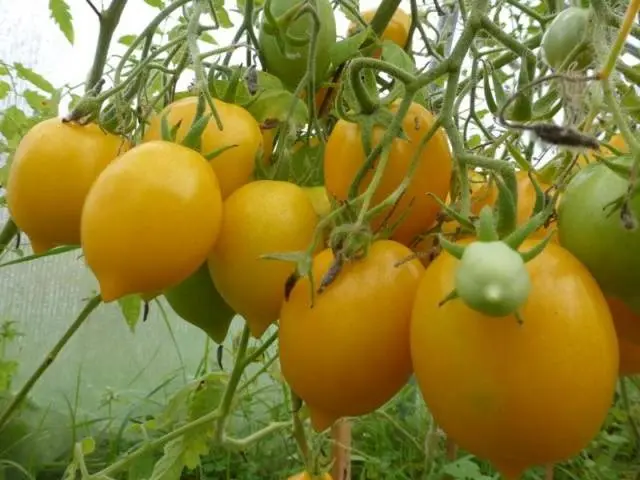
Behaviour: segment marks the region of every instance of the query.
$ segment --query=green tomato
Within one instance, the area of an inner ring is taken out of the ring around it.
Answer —
[[[527,300],[531,287],[530,277],[520,254],[501,241],[476,241],[466,246],[455,276],[455,285],[457,293],[463,302],[471,308],[486,315],[495,316],[504,316],[514,313]]]
[[[627,190],[628,181],[613,172],[602,162],[594,162],[581,169],[570,181],[558,207],[558,236],[560,244],[569,251],[589,269],[605,294],[629,299],[640,295],[640,229],[628,230],[622,226],[619,209],[609,216],[610,209],[607,205],[624,195]],[[640,219],[640,194],[632,197],[629,207],[636,219]],[[611,160],[616,163],[630,167],[633,161],[628,155]]]
[[[200,328],[215,342],[219,344],[223,342],[226,337],[232,320],[236,313],[227,304],[222,298],[216,289],[211,278],[207,264],[205,262],[195,273],[178,285],[164,292],[164,296],[175,313],[186,321]]]
[[[557,15],[547,28],[542,39],[542,50],[546,63],[556,70],[561,67],[566,58],[570,56],[574,48],[582,43],[585,38],[589,41],[569,63],[576,62],[576,69],[581,70],[587,68],[593,60],[594,52],[590,40],[591,30],[590,26],[591,10],[579,7],[569,7]]]
[[[275,36],[267,32],[265,28],[266,19],[263,18],[259,33],[259,42],[267,71],[280,79],[285,87],[291,90],[295,89],[307,70],[307,61],[309,54],[309,41],[304,45],[292,45],[287,42],[286,49],[287,55],[293,55],[297,58],[288,58],[278,45]],[[336,41],[336,24],[332,8],[329,0],[318,0],[317,4],[320,21],[320,27],[316,45],[315,74],[315,82],[318,86],[327,76],[330,65],[330,57],[329,52]],[[313,21],[309,14],[305,14],[289,24],[286,33],[298,38],[303,38],[311,35],[313,30]],[[297,4],[299,0],[271,0],[271,11],[276,18]]]

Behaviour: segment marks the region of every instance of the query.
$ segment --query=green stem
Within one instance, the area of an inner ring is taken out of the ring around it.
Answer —
[[[100,80],[103,74],[107,59],[109,48],[115,31],[127,2],[127,0],[113,0],[108,9],[101,13],[97,46],[92,66],[85,85],[85,91],[87,92],[93,88]]]
[[[517,0],[506,0],[506,2],[517,8],[528,16],[534,19],[543,26],[549,21],[533,9],[523,4]]]
[[[18,228],[12,218],[9,218],[3,228],[0,232],[0,257],[12,242],[12,241],[18,233]]]
[[[233,370],[226,388],[220,405],[217,410],[219,415],[217,419],[217,423],[215,433],[216,439],[216,443],[220,443],[224,441],[225,437],[224,432],[228,415],[230,411],[233,399],[237,388],[247,364],[245,358],[250,335],[250,329],[245,325],[242,332]]]
[[[89,301],[76,319],[54,346],[45,358],[5,409],[0,416],[0,432],[13,413],[20,405],[24,400],[35,384],[54,361],[60,352],[83,323],[86,321],[89,316],[102,302],[100,295],[94,297]]]
[[[139,458],[144,456],[162,447],[167,443],[200,427],[215,420],[219,417],[219,411],[217,409],[154,440],[150,441],[118,461],[88,477],[84,480],[102,480],[122,470]]]
[[[630,67],[621,61],[618,61],[616,69],[629,80],[635,84],[635,85],[640,86],[640,71]]]
[[[383,0],[377,9],[375,14],[371,21],[370,25],[374,32],[379,36],[383,33],[386,27],[401,3],[400,0]]]
[[[286,421],[282,422],[273,422],[262,429],[242,439],[234,439],[227,436],[224,441],[224,446],[240,451],[245,450],[250,446],[273,433],[277,431],[291,426],[291,421]]]
[[[632,0],[629,4],[624,18],[620,26],[616,40],[610,51],[606,62],[600,72],[599,76],[604,79],[609,77],[612,72],[615,68],[618,58],[624,47],[628,34],[632,27],[638,11],[640,7],[640,0]]]
[[[512,36],[503,31],[500,27],[485,15],[480,16],[481,25],[483,29],[501,43],[512,51],[520,56],[525,55],[534,62],[536,59],[532,51],[523,44],[518,41]]]
[[[608,107],[611,109],[615,122],[630,150],[636,157],[640,152],[640,144],[633,133],[616,99],[609,78],[602,81],[604,97]]]

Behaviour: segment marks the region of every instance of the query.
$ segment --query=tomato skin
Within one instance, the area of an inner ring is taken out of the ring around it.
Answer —
[[[287,480],[333,480],[332,476],[328,473],[324,473],[323,475],[319,476],[312,476],[309,472],[305,471],[304,471],[289,477]]]
[[[267,71],[277,76],[286,88],[294,91],[306,72],[309,52],[309,44],[301,46],[287,45],[287,53],[300,56],[294,59],[286,58],[278,45],[274,36],[267,33],[264,27],[265,19],[263,19],[259,31],[259,42]],[[315,76],[315,83],[318,87],[327,75],[330,65],[330,59],[329,52],[336,40],[336,24],[331,4],[328,0],[318,0],[317,10],[320,20],[320,28],[316,43]],[[313,30],[313,24],[309,14],[305,15],[290,23],[287,33],[296,37],[303,38],[309,36]],[[276,17],[281,15],[296,4],[296,0],[272,0],[271,5],[271,12]]]
[[[245,108],[213,98],[214,105],[222,123],[223,131],[219,130],[215,118],[210,119],[201,137],[201,153],[205,155],[223,147],[238,145],[225,151],[210,161],[219,181],[223,199],[229,196],[234,190],[250,181],[255,169],[256,156],[262,147],[263,139],[259,124]],[[182,121],[175,140],[180,143],[189,131],[197,110],[198,98],[194,95],[176,101],[169,105],[161,112],[150,119],[150,123],[143,137],[143,142],[161,139],[161,117],[168,112],[167,119],[170,127]],[[205,114],[212,113],[208,105],[205,109]]]
[[[409,324],[411,307],[417,286],[424,269],[416,258],[396,267],[396,263],[407,258],[412,253],[406,246],[390,240],[380,240],[373,243],[366,257],[346,264],[333,283],[320,294],[316,295],[314,306],[310,307],[310,285],[308,277],[299,280],[291,292],[289,299],[282,304],[279,333],[280,359],[282,374],[293,390],[303,399],[310,409],[312,425],[318,431],[324,430],[340,417],[363,415],[378,408],[393,397],[408,380],[412,370],[409,352]],[[334,258],[331,249],[325,249],[314,258],[312,270],[316,285],[328,270]],[[321,350],[330,351],[329,355],[321,354]]]
[[[81,243],[86,262],[98,279],[103,300],[109,302],[126,295],[162,291],[179,283],[197,270],[204,262],[214,245],[220,229],[222,214],[222,200],[218,183],[212,168],[200,154],[186,147],[171,142],[156,141],[138,145],[111,163],[94,182],[86,199],[81,218]]]
[[[576,46],[582,42],[587,33],[591,14],[589,9],[574,6],[566,9],[559,13],[549,25],[543,36],[541,45],[544,59],[548,65],[555,69],[558,69]],[[576,64],[576,69],[583,69],[589,66],[593,60],[593,48],[589,45],[580,52],[571,62]]]
[[[560,243],[577,257],[591,272],[606,294],[619,297],[627,301],[633,298],[638,298],[638,286],[640,282],[640,256],[636,254],[640,248],[640,229],[626,230],[621,224],[619,211],[609,216],[605,206],[625,194],[628,182],[614,173],[604,164],[597,162],[588,165],[580,170],[570,181],[564,193],[558,209],[558,234]],[[640,196],[634,196],[630,202],[630,208],[637,218],[640,213]],[[630,166],[633,159],[622,157],[610,160],[618,164]]]
[[[415,236],[426,230],[433,224],[440,209],[436,201],[426,193],[430,192],[444,200],[448,194],[452,167],[452,159],[445,132],[440,128],[421,151],[414,176],[390,219],[389,224],[396,222],[402,214],[406,214],[403,220],[395,230],[391,238],[408,245]],[[350,186],[359,169],[366,159],[361,138],[361,127],[357,124],[341,119],[336,124],[327,141],[324,153],[324,166],[325,184],[328,192],[340,201],[346,200]],[[413,102],[401,123],[409,141],[396,138],[392,141],[388,162],[381,182],[372,199],[372,206],[378,204],[396,189],[403,180],[420,141],[429,130],[435,121],[434,116],[422,106]],[[373,129],[372,146],[377,145],[384,134],[384,128],[377,126]],[[360,184],[360,194],[364,191],[371,181],[374,172],[372,168]],[[385,220],[388,210],[375,218],[372,227],[376,228]],[[391,106],[391,112],[397,112],[398,103]],[[411,209],[407,214],[406,210],[411,203]]]
[[[58,118],[51,118],[38,123],[23,137],[14,155],[8,178],[6,197],[9,211],[16,224],[29,238],[33,250],[37,255],[59,245],[80,245],[80,221],[83,205],[91,185],[108,164],[130,148],[130,144],[119,136],[103,132],[97,124],[81,125],[63,122]]]
[[[614,394],[618,368],[618,346],[612,318],[604,296],[586,268],[568,252],[557,244],[550,243],[541,254],[526,264],[531,277],[532,289],[528,300],[521,309],[523,324],[519,324],[513,315],[501,318],[487,317],[468,308],[460,300],[452,300],[441,306],[437,305],[453,288],[457,260],[444,251],[426,270],[416,294],[411,323],[411,350],[414,372],[424,399],[437,424],[461,447],[478,456],[490,460],[504,474],[516,478],[529,466],[556,462],[574,455],[587,445],[596,434],[605,419]],[[539,240],[527,239],[520,251],[530,250]]]
[[[296,184],[281,181],[262,180],[252,182],[236,190],[224,203],[224,214],[220,234],[208,260],[209,269],[215,286],[228,305],[245,319],[253,336],[258,338],[277,319],[284,296],[285,281],[295,270],[295,263],[269,259],[261,259],[260,255],[306,250],[312,241],[319,218],[307,194]]]
[[[411,22],[411,17],[403,9],[398,8],[393,15],[380,37],[381,40],[390,40],[400,47],[405,48],[408,38]],[[369,25],[376,13],[376,9],[370,9],[361,13],[362,19]],[[353,34],[356,30],[358,26],[354,23],[352,21],[349,26],[349,34]],[[381,54],[381,49],[377,49],[372,56],[379,58]]]

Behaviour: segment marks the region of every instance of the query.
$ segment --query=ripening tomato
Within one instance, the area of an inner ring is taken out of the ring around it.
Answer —
[[[520,226],[526,223],[531,217],[535,208],[536,198],[536,192],[533,184],[529,178],[527,172],[521,170],[516,172],[518,200],[517,211],[517,225]],[[472,196],[471,212],[477,216],[485,205],[493,206],[497,200],[498,196],[498,189],[494,182],[486,184],[475,191]],[[555,225],[551,224],[547,227],[542,227],[531,235],[535,238],[546,236]],[[543,191],[551,187],[551,185],[538,181],[539,185]],[[553,234],[552,240],[557,241],[557,235]]]
[[[590,65],[594,57],[594,50],[589,36],[590,32],[589,26],[593,10],[574,6],[561,11],[548,26],[543,36],[541,45],[544,59],[548,65],[555,69],[559,69],[575,48],[585,42],[576,56],[570,63],[575,63],[575,69],[582,70]],[[572,65],[565,65],[566,69]]]
[[[224,203],[224,213],[220,235],[208,260],[209,269],[215,286],[228,305],[245,319],[254,337],[260,337],[269,326],[277,320],[284,295],[285,282],[295,269],[295,264],[288,261],[261,258],[262,255],[306,250],[311,244],[319,218],[310,199],[302,188],[292,183],[281,181],[262,180],[252,182],[236,190]]]
[[[585,267],[567,251],[555,243],[549,243],[541,254],[526,264],[532,282],[529,297],[521,308],[522,324],[512,315],[505,317],[488,317],[469,308],[459,299],[450,300],[441,307],[440,302],[452,291],[459,260],[444,251],[427,269],[416,293],[411,326],[411,352],[414,371],[423,397],[436,422],[457,445],[482,458],[488,459],[509,479],[515,479],[530,466],[557,462],[575,455],[589,443],[599,431],[613,399],[618,371],[618,346],[612,317],[603,294]],[[520,251],[531,249],[540,239],[526,239]]]
[[[430,192],[443,200],[448,196],[452,166],[452,159],[444,130],[439,129],[419,153],[418,165],[409,185],[387,222],[390,226],[403,217],[391,238],[408,245],[415,236],[425,231],[433,224],[440,209],[438,203],[426,193]],[[328,192],[340,201],[346,200],[351,185],[366,158],[362,143],[360,125],[341,119],[336,124],[328,139],[324,153],[324,170],[325,184]],[[429,131],[435,120],[434,116],[418,103],[412,103],[402,123],[403,128],[408,140],[397,138],[393,139],[386,168],[379,186],[373,196],[372,206],[380,203],[398,187],[405,178],[414,155],[419,148],[420,141]],[[384,134],[385,129],[377,125],[373,130],[372,147],[378,143]],[[365,176],[358,190],[362,193],[370,183],[374,172],[373,168]],[[389,214],[388,209],[378,216],[373,223],[373,228],[379,227]],[[392,112],[396,113],[398,104],[394,103],[391,107]]]
[[[183,281],[203,264],[214,245],[220,229],[222,213],[222,200],[218,181],[210,164],[197,152],[184,146],[164,141],[152,141],[135,147],[114,161],[101,173],[93,184],[86,199],[81,218],[81,243],[86,262],[98,279],[101,296],[106,303],[126,295],[162,291]]]
[[[585,166],[570,181],[564,193],[558,209],[558,232],[559,242],[581,261],[590,271],[607,295],[619,297],[628,302],[638,297],[638,285],[640,285],[640,257],[637,253],[640,249],[640,229],[627,229],[623,226],[619,209],[612,214],[609,205],[626,194],[629,181],[610,170],[605,164],[598,162]],[[629,206],[631,213],[640,219],[640,195],[632,196]],[[630,167],[633,161],[631,157],[617,157],[609,160],[615,164]]]
[[[341,417],[362,415],[377,409],[393,397],[407,382],[411,373],[411,364],[409,352],[409,325],[411,308],[417,286],[424,269],[417,259],[404,262],[412,253],[406,246],[390,240],[378,240],[371,245],[366,257],[348,262],[324,291],[315,295],[313,307],[311,303],[310,282],[308,277],[299,280],[291,291],[289,299],[282,304],[279,333],[280,361],[282,373],[287,382],[309,408],[313,428],[318,431],[323,431]],[[325,249],[314,258],[312,272],[316,287],[332,265],[335,257],[330,249]]]
[[[9,170],[6,197],[9,211],[16,225],[28,236],[34,253],[40,254],[57,245],[80,245],[80,219],[83,206],[91,185],[108,164],[131,147],[129,142],[115,135],[103,132],[97,124],[82,125],[64,122],[58,118],[50,118],[33,126],[20,141]]]
[[[408,36],[411,24],[411,17],[402,9],[398,7],[380,37],[381,40],[390,40],[402,48],[404,48],[408,40]],[[377,11],[372,9],[362,12],[361,17],[368,24],[370,24]],[[357,30],[358,26],[352,21],[349,26],[349,35],[352,35]],[[377,49],[373,54],[374,57],[379,57],[381,53],[381,49]]]
[[[298,45],[293,45],[285,39],[287,43],[285,51],[281,50],[274,35],[268,32],[265,26],[266,21],[263,17],[259,30],[259,43],[267,71],[277,76],[288,89],[295,90],[307,70],[310,44]],[[327,75],[330,67],[330,51],[336,41],[336,24],[331,3],[327,0],[317,0],[316,11],[320,21],[320,26],[316,42],[315,73],[315,84],[320,85]],[[313,31],[313,21],[309,14],[305,14],[291,22],[287,29],[286,34],[300,39],[309,37]],[[297,0],[272,0],[270,4],[270,11],[276,17],[281,15],[297,4]]]
[[[217,156],[210,161],[218,179],[223,199],[229,196],[234,190],[250,181],[255,169],[256,157],[262,147],[263,139],[259,124],[249,112],[240,106],[214,99],[214,105],[224,128],[220,130],[214,117],[210,118],[201,137],[201,152],[204,156],[221,148],[235,145]],[[152,117],[143,138],[143,142],[161,139],[161,117],[166,114],[170,128],[180,122],[176,137],[178,144],[182,141],[190,129],[197,110],[198,98],[194,96],[189,96],[170,104],[158,114]],[[210,107],[206,105],[205,114],[211,114]]]

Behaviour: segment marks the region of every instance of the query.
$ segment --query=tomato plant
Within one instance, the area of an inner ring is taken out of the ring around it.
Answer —
[[[590,21],[592,13],[590,9],[575,6],[568,8],[557,15],[548,27],[542,40],[542,49],[545,61],[555,69],[563,67],[568,68],[572,61],[577,69],[584,69],[590,65],[594,56],[594,48],[592,44]]]

